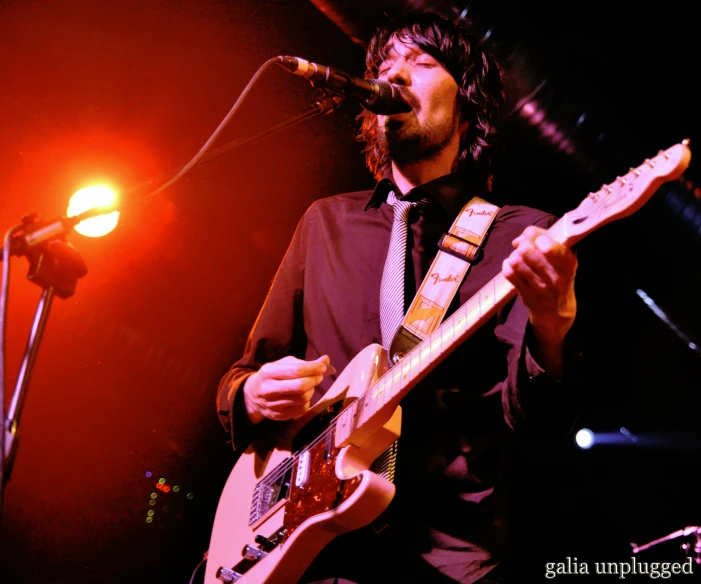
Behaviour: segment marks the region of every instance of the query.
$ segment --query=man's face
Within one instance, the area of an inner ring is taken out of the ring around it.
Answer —
[[[386,148],[395,162],[408,163],[431,159],[448,145],[459,143],[459,117],[456,104],[458,89],[456,81],[441,63],[414,44],[401,42],[395,38],[389,41],[387,57],[378,70],[378,78],[400,86],[400,92],[413,108],[411,112],[378,117],[378,137],[382,146]]]

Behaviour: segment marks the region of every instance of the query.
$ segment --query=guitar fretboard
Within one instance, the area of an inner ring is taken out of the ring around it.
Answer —
[[[422,380],[441,362],[461,344],[473,334],[516,294],[515,289],[500,272],[451,315],[425,339],[418,344],[395,365],[370,386],[368,390],[357,400],[345,408],[336,419],[335,428],[335,442],[338,447],[347,441],[352,433],[358,430],[383,408],[387,411],[393,410],[408,392]],[[565,216],[552,225],[547,232],[550,237],[561,243],[567,243],[567,221]]]

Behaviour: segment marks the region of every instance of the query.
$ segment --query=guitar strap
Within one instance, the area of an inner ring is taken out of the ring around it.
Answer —
[[[442,236],[438,244],[439,250],[418,291],[391,343],[389,353],[393,364],[431,334],[442,321],[458,289],[472,265],[481,259],[483,242],[500,208],[478,197],[474,197],[464,205],[454,221],[449,231]]]
[[[390,362],[395,365],[402,357],[433,332],[442,321],[454,296],[472,264],[476,263],[482,257],[482,247],[487,234],[500,208],[478,197],[473,197],[462,209],[454,221],[449,231],[442,236],[438,244],[439,250],[418,291],[390,345]],[[398,440],[373,462],[370,470],[394,483],[398,445]],[[371,528],[378,534],[386,528],[388,519],[385,513],[371,523]]]

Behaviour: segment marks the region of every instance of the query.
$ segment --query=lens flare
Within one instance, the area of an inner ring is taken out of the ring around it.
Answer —
[[[581,428],[577,433],[575,438],[578,446],[583,449],[588,449],[593,445],[594,441],[594,435],[590,430],[586,428]]]
[[[115,206],[117,199],[117,195],[113,189],[103,185],[94,185],[79,190],[71,196],[67,212],[67,217],[72,217],[91,209],[105,206],[108,210]],[[85,219],[75,226],[75,231],[83,235],[91,237],[101,237],[112,231],[118,225],[119,211],[112,211],[101,215]]]

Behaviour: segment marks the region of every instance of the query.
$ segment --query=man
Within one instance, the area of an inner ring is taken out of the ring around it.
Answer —
[[[405,262],[406,308],[411,303],[438,251],[438,241],[473,195],[490,200],[492,183],[491,159],[503,96],[500,69],[484,49],[457,25],[433,14],[418,14],[378,30],[368,46],[366,75],[396,84],[412,111],[383,117],[363,111],[360,137],[366,141],[366,162],[378,181],[374,191],[332,196],[315,202],[302,218],[251,333],[243,356],[221,380],[218,398],[219,415],[231,430],[234,448],[240,452],[272,425],[304,415],[330,387],[336,376],[358,352],[374,342],[389,347],[390,339],[382,336],[380,291],[393,222],[393,200],[419,202],[411,211]],[[472,297],[500,271],[519,293],[403,399],[401,435],[397,443],[396,494],[386,512],[374,524],[335,538],[318,556],[301,581],[473,583],[506,582],[509,552],[502,463],[506,446],[518,429],[537,433],[555,419],[566,432],[573,421],[570,416],[571,332],[577,310],[574,283],[578,263],[573,253],[545,233],[555,217],[526,206],[506,205],[498,209],[478,259],[470,266],[447,315]]]

